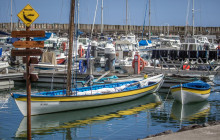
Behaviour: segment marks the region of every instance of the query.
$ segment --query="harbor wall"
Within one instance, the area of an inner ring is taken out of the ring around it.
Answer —
[[[116,34],[123,34],[131,32],[137,35],[141,35],[143,30],[143,26],[139,26],[131,25],[128,26],[124,25],[104,25],[104,29],[103,30],[104,34],[111,34],[109,35]],[[167,34],[184,35],[187,27],[188,34],[192,34],[192,26],[184,27],[186,26],[152,26],[150,27],[151,33],[152,35]],[[42,23],[34,23],[30,26],[32,30],[41,30],[50,31],[58,33],[68,33],[69,25],[70,24],[60,24],[56,23],[52,24]],[[207,35],[207,34],[220,36],[220,27],[195,27],[195,34],[200,34]],[[91,34],[92,24],[80,24],[79,26],[80,30],[87,34]],[[0,23],[0,30],[8,32],[10,32],[11,28],[11,23]],[[13,23],[13,30],[25,30],[25,24],[23,23]],[[95,24],[94,27],[94,35],[100,34],[101,30],[101,25],[99,24]],[[149,27],[145,25],[144,30],[144,35],[148,34]]]

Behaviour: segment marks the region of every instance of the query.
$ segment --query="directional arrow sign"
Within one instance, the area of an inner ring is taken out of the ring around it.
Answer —
[[[11,56],[39,56],[44,52],[42,50],[38,49],[27,49],[25,50],[11,50]]]
[[[16,38],[23,37],[45,37],[45,31],[12,31],[11,36],[14,37],[18,37]]]
[[[29,27],[39,16],[39,15],[28,3],[18,14],[17,16],[24,22],[27,27]]]
[[[44,41],[15,41],[13,44],[14,47],[17,48],[32,48],[39,47],[43,48],[44,46]]]

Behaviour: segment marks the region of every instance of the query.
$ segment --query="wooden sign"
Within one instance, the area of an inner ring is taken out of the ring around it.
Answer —
[[[17,16],[22,20],[27,27],[29,27],[39,16],[39,15],[28,3],[18,14]]]
[[[33,48],[38,47],[43,48],[44,46],[44,41],[15,41],[13,44],[14,47],[17,48]]]
[[[45,37],[45,31],[40,30],[38,31],[12,31],[11,36],[12,37],[18,37],[16,38],[25,37]]]
[[[33,64],[38,64],[39,62],[38,58],[36,57],[30,57],[30,63]],[[26,57],[23,57],[23,63],[26,63]]]
[[[44,52],[42,50],[38,49],[28,49],[26,50],[11,50],[11,56],[39,56]]]

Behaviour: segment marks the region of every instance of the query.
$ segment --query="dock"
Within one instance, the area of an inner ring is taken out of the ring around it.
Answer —
[[[149,138],[141,139],[144,140],[193,140],[191,139],[196,140],[218,140],[220,136],[220,125],[213,125],[215,126],[210,126],[196,129],[192,130],[185,131],[181,132],[174,133],[166,135],[163,135]]]

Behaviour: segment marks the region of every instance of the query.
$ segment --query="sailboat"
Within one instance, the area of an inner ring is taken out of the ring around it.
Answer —
[[[147,11],[145,13],[144,21],[142,34],[142,38],[139,42],[139,50],[143,50],[151,48],[151,50],[153,46],[151,40],[151,35],[150,30],[151,26],[150,23],[151,11],[150,7],[151,9],[151,0],[149,0],[149,24],[148,29],[149,27],[148,36],[148,41],[147,39],[143,39],[144,28],[145,24],[145,20]],[[146,6],[146,11],[147,9],[147,4]]]
[[[81,109],[108,105],[115,104],[136,99],[148,94],[158,91],[160,87],[163,82],[164,75],[161,74],[156,76],[142,80],[136,81],[131,81],[114,83],[102,85],[97,85],[91,86],[72,89],[73,94],[68,96],[66,94],[66,90],[62,90],[43,92],[35,93],[31,95],[31,115],[48,114],[46,113],[60,112],[64,111]],[[24,116],[27,116],[27,106],[26,108],[27,94],[12,93],[11,95],[14,99],[19,109]]]
[[[65,112],[49,114],[42,115],[32,116],[32,134],[42,135],[55,130],[55,131],[59,131],[60,129],[67,128],[75,128],[79,127],[83,125],[83,126],[94,123],[97,123],[120,117],[122,117],[125,115],[130,115],[137,114],[137,112],[143,111],[154,108],[160,105],[161,101],[160,97],[156,94],[151,94],[149,95],[143,96],[143,97],[133,101],[116,104],[110,106],[106,106],[87,109]],[[16,133],[16,137],[26,137],[27,121],[27,117],[24,117],[19,126]]]

